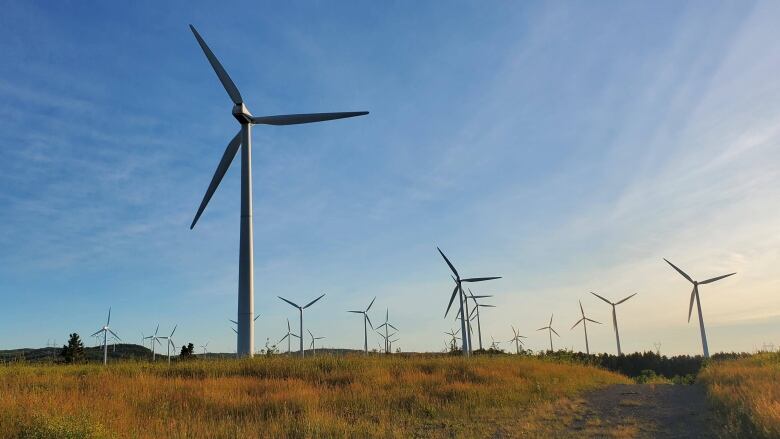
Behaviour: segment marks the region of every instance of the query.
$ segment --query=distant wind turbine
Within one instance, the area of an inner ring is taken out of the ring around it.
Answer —
[[[229,142],[190,227],[192,230],[202,214],[241,146],[241,213],[238,291],[238,321],[237,356],[253,356],[254,342],[254,299],[253,250],[252,197],[251,159],[251,127],[256,124],[277,125],[288,125],[318,122],[364,115],[369,112],[353,112],[297,114],[255,117],[248,110],[238,89],[221,64],[194,27],[190,25],[191,30],[204,53],[234,105],[232,113],[241,125],[240,132]]]
[[[668,264],[687,280],[693,284],[693,288],[690,300],[688,322],[690,322],[694,300],[696,302],[699,320],[702,343],[704,357],[709,359],[709,353],[701,306],[699,295],[698,286],[714,282],[736,274],[737,273],[732,273],[715,277],[699,282],[692,279],[691,277],[669,261],[664,259]]]
[[[320,337],[315,337],[313,333],[309,330],[307,328],[307,332],[309,332],[311,339],[310,349],[312,350],[313,355],[317,356],[316,355],[316,350],[315,341],[318,340],[325,339],[324,335]]]
[[[477,320],[477,328],[479,345],[479,349],[482,350],[483,348],[482,343],[481,330],[480,313],[479,309],[485,307],[495,307],[494,305],[480,304],[476,299],[485,298],[489,298],[493,295],[474,295],[469,288],[468,290],[469,292],[468,296],[474,303],[474,307],[471,313],[474,314]],[[474,317],[470,316],[469,321],[471,321]]]
[[[156,359],[156,349],[155,351],[156,346],[155,343],[160,344],[158,345],[162,346],[162,344],[159,340],[163,339],[167,339],[167,337],[157,336],[159,329],[159,324],[158,324],[154,333],[155,334],[151,336],[147,336],[146,338],[151,340],[153,357],[153,361],[157,360]]]
[[[460,337],[456,335],[460,332],[460,328],[456,331],[453,331],[452,329],[448,332],[444,332],[445,334],[450,336],[451,338],[451,342],[450,349],[455,349],[457,346],[457,341]]]
[[[540,328],[536,331],[539,331],[547,329],[549,333],[550,345],[550,351],[552,352],[554,351],[552,337],[552,333],[556,333],[554,334],[559,337],[561,336],[552,328],[553,315],[551,313],[551,318],[549,323],[548,326]]]
[[[362,314],[364,323],[364,348],[365,354],[368,354],[367,328],[370,325],[372,330],[374,329],[369,317],[367,314],[374,302],[376,297],[373,299],[365,310],[366,311],[354,310],[347,312],[353,313]]]
[[[107,363],[107,354],[108,350],[107,341],[107,336],[109,332],[111,334],[118,339],[119,339],[118,335],[112,331],[109,327],[111,314],[111,308],[109,308],[107,321],[105,325],[99,330],[92,334],[92,336],[97,336],[102,333],[103,337],[104,357],[104,365],[108,364]]]
[[[168,364],[170,364],[171,360],[171,347],[173,347],[175,352],[176,345],[174,343],[172,337],[175,332],[177,328],[177,325],[175,325],[172,331],[168,337],[166,337],[167,339],[167,350]]]
[[[209,343],[208,340],[206,343],[200,346],[203,350],[203,355],[207,354],[207,347]]]
[[[599,298],[612,306],[613,327],[615,332],[617,347],[617,351],[618,355],[622,355],[619,335],[618,326],[616,315],[616,306],[628,300],[636,295],[638,293],[635,293],[617,302],[613,302],[593,292],[590,293]]]
[[[375,329],[380,329],[384,326],[385,332],[383,336],[385,343],[385,353],[389,353],[389,346],[388,342],[390,337],[389,330],[390,327],[398,331],[398,329],[389,322],[389,309],[386,309],[386,318],[385,322],[381,325],[380,325]]]
[[[287,321],[287,332],[284,337],[281,338],[278,343],[280,343],[286,339],[287,339],[288,343],[288,352],[287,350],[288,355],[290,354],[291,350],[291,338],[293,337],[300,338],[299,336],[291,332],[290,323],[288,318]]]
[[[584,331],[585,336],[586,350],[586,354],[590,355],[589,351],[589,347],[587,330],[586,323],[589,321],[593,323],[602,324],[599,322],[586,317],[584,313],[584,310],[582,306],[581,301],[579,301],[581,312],[582,318],[574,324],[570,330],[573,330],[578,324],[582,323]]]
[[[459,298],[459,309],[461,317],[461,321],[462,345],[463,355],[468,357],[470,351],[468,330],[467,328],[468,312],[464,313],[464,308],[465,295],[462,286],[462,282],[478,282],[499,279],[502,277],[486,277],[461,279],[460,275],[448,258],[444,254],[441,249],[437,247],[437,249],[455,276],[455,282],[456,284],[451,296],[448,306],[445,312],[445,318],[448,313],[457,294]]]
[[[512,326],[511,327],[514,335],[512,339],[508,340],[508,342],[514,342],[516,347],[516,354],[520,355],[519,354],[520,348],[523,344],[522,340],[519,339],[523,338],[527,338],[527,337],[520,335],[518,331]]]
[[[304,357],[303,327],[303,310],[307,308],[312,305],[326,295],[322,293],[322,295],[315,299],[310,302],[304,306],[300,306],[295,303],[280,296],[278,296],[280,299],[295,307],[299,309],[299,317],[300,327],[299,331],[300,335],[299,339],[300,343],[300,353],[301,357]]]

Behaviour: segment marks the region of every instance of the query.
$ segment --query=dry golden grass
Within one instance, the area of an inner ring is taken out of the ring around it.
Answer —
[[[45,366],[19,365],[0,368],[0,430],[4,437],[164,437],[168,438],[233,437],[462,437],[517,436],[521,426],[538,420],[528,420],[528,416],[554,401],[607,384],[629,382],[626,378],[600,369],[511,356],[464,359],[439,356],[402,357],[398,356],[289,358],[279,357],[244,360],[202,360],[175,364],[121,363],[108,365]]]
[[[748,358],[714,363],[705,368],[700,374],[698,379],[707,386],[708,394],[725,421],[724,435],[728,437],[780,437],[780,353],[762,353]]]

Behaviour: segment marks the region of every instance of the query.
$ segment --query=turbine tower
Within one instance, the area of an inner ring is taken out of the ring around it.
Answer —
[[[172,331],[168,337],[166,337],[167,339],[167,350],[168,364],[170,364],[171,360],[171,354],[170,350],[172,346],[174,348],[174,352],[175,354],[175,349],[176,347],[174,342],[173,341],[172,337],[175,332],[177,328],[177,325],[175,325]]]
[[[300,328],[299,330],[300,334],[299,338],[300,344],[300,353],[301,357],[304,357],[304,352],[303,329],[303,310],[307,308],[312,305],[326,295],[323,294],[302,307],[280,296],[276,296],[280,299],[295,307],[299,309],[299,316]]]
[[[468,291],[468,298],[472,299],[474,303],[474,307],[471,313],[474,315],[469,317],[469,323],[476,316],[478,327],[478,332],[479,350],[483,349],[482,343],[481,330],[480,314],[479,309],[483,307],[495,307],[494,305],[480,304],[476,299],[485,298],[489,298],[493,295],[474,295],[469,288]]]
[[[550,351],[552,352],[554,351],[552,337],[552,333],[556,333],[554,334],[559,337],[561,336],[552,328],[553,315],[551,313],[551,318],[549,323],[548,326],[540,328],[536,331],[539,331],[547,329],[549,333],[550,345]]]
[[[105,325],[99,330],[92,334],[93,337],[98,336],[101,332],[103,336],[104,358],[104,365],[108,364],[107,363],[107,351],[108,353],[107,344],[107,336],[109,332],[111,334],[115,337],[120,340],[122,340],[109,328],[111,313],[111,308],[109,308],[107,321]]]
[[[599,298],[612,306],[613,327],[615,332],[617,347],[617,351],[618,355],[622,355],[617,321],[616,314],[616,306],[628,300],[637,294],[637,292],[617,302],[613,302],[593,292],[590,293]]]
[[[599,322],[586,317],[584,313],[584,310],[582,306],[581,301],[579,301],[581,312],[582,317],[572,326],[570,330],[573,330],[578,324],[582,323],[584,331],[585,336],[586,350],[586,354],[590,355],[589,350],[588,336],[587,331],[586,322],[590,322],[598,324],[602,324]]]
[[[316,340],[320,340],[326,338],[323,336],[319,337],[315,337],[311,331],[307,329],[307,332],[309,332],[311,339],[310,349],[312,350],[313,356],[316,356],[316,349],[315,342]]]
[[[686,279],[693,284],[693,288],[690,300],[688,322],[690,322],[694,300],[696,302],[699,320],[704,357],[709,359],[709,353],[708,346],[704,324],[698,289],[698,286],[714,282],[733,275],[737,273],[732,273],[711,278],[701,282],[695,281],[688,275],[679,268],[666,259],[664,259],[667,263]]]
[[[367,314],[374,302],[376,298],[375,296],[374,298],[365,310],[366,311],[361,311],[353,310],[347,312],[353,313],[362,314],[364,323],[364,348],[365,354],[368,354],[367,330],[367,326],[371,326],[372,330],[374,329],[371,323],[370,319]]]
[[[238,306],[237,315],[238,321],[237,356],[253,356],[254,344],[254,295],[253,250],[252,197],[251,159],[251,127],[258,124],[273,125],[291,125],[332,120],[364,115],[369,112],[350,112],[328,113],[296,114],[254,117],[248,110],[238,89],[221,64],[193,26],[189,26],[209,62],[233,103],[232,113],[242,127],[229,143],[223,155],[190,227],[194,227],[231,164],[238,150],[241,145],[241,202],[238,294]]]
[[[461,278],[458,272],[450,261],[441,250],[438,246],[437,249],[453,273],[454,274],[456,286],[453,290],[448,306],[445,312],[445,317],[446,317],[457,294],[459,298],[459,310],[461,317],[461,321],[462,345],[463,355],[468,357],[470,351],[468,330],[466,326],[468,318],[468,313],[464,313],[464,307],[465,295],[462,286],[462,282],[478,282],[497,279],[502,277],[486,277],[461,279]]]

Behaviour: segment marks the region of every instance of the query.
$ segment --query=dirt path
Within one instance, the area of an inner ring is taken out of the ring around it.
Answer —
[[[578,437],[607,438],[711,438],[716,436],[711,428],[715,419],[707,403],[704,389],[699,386],[667,385],[651,385],[614,385],[583,396],[573,407],[566,409],[570,413],[562,419],[568,419],[564,428],[566,436]]]

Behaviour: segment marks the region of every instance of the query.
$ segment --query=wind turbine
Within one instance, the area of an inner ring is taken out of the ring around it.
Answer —
[[[107,363],[107,354],[108,350],[107,345],[107,334],[109,333],[118,339],[119,339],[118,335],[112,331],[109,327],[111,314],[111,308],[109,308],[107,321],[105,325],[99,330],[92,334],[92,336],[98,336],[101,332],[103,336],[104,358],[104,365],[108,364]]]
[[[586,350],[586,354],[590,355],[589,351],[589,347],[587,330],[586,323],[589,321],[593,323],[602,324],[599,322],[586,317],[584,313],[584,310],[582,306],[581,301],[579,301],[581,312],[582,318],[574,324],[570,330],[573,330],[578,324],[582,323],[584,331],[585,336]]]
[[[221,64],[193,26],[189,26],[204,53],[234,105],[232,113],[242,127],[229,143],[223,155],[190,227],[192,230],[202,214],[241,146],[241,211],[238,296],[238,322],[237,355],[242,356],[252,356],[254,345],[254,322],[252,318],[254,313],[253,238],[252,209],[251,146],[251,127],[258,124],[273,125],[290,125],[326,121],[364,115],[369,112],[351,112],[296,114],[254,117],[248,110],[238,89]]]
[[[301,357],[304,357],[303,327],[303,310],[307,308],[312,305],[326,295],[323,294],[302,307],[280,296],[278,296],[280,299],[295,307],[299,309],[300,325],[300,330],[299,328],[300,335],[299,339],[300,343],[300,353]]]
[[[364,348],[365,354],[368,354],[367,329],[367,326],[371,326],[372,330],[374,329],[369,317],[367,313],[370,309],[374,302],[376,298],[376,296],[364,311],[347,311],[353,313],[362,314],[364,323]]]
[[[389,322],[389,309],[386,309],[386,319],[384,323],[375,329],[379,329],[383,327],[385,328],[385,333],[383,336],[385,343],[385,352],[387,353],[389,352],[389,348],[388,341],[390,336],[388,327],[389,328],[390,327],[398,331],[398,329]]]
[[[177,328],[177,325],[175,325],[172,331],[168,337],[166,337],[168,343],[167,344],[167,350],[168,364],[170,364],[171,358],[171,357],[170,349],[172,345],[175,353],[175,347],[176,347],[172,339],[172,337],[175,332]]]
[[[386,354],[389,353],[389,343],[390,337],[396,336],[397,332],[391,333],[386,335],[378,331],[375,331],[379,336],[383,338],[384,342],[384,350]],[[381,343],[380,346],[381,348]]]
[[[284,337],[281,338],[278,343],[280,343],[286,339],[287,339],[288,343],[288,352],[287,350],[288,355],[290,354],[291,350],[291,338],[293,337],[300,338],[299,336],[291,332],[290,323],[289,324],[289,319],[287,319],[287,332]]]
[[[320,340],[325,338],[324,336],[320,337],[315,337],[311,331],[307,329],[307,332],[309,332],[311,339],[310,349],[312,349],[313,355],[317,356],[316,355],[316,351],[315,342],[316,340]]]
[[[457,294],[459,298],[459,309],[461,317],[461,331],[463,335],[462,340],[463,355],[468,357],[470,348],[468,340],[468,330],[466,327],[468,317],[468,313],[464,313],[464,297],[465,295],[462,286],[462,282],[478,282],[497,279],[501,277],[487,277],[462,279],[453,265],[438,246],[437,249],[455,276],[455,281],[456,285],[453,291],[447,308],[445,312],[445,318],[448,313]]]
[[[522,340],[519,339],[523,338],[527,338],[527,337],[520,335],[518,331],[512,326],[511,326],[514,336],[513,338],[508,341],[509,342],[514,342],[516,346],[516,354],[520,355],[519,354],[519,347],[523,344]]]
[[[444,332],[445,334],[450,336],[451,338],[451,343],[450,348],[453,349],[457,346],[457,340],[461,337],[457,337],[457,335],[460,331],[460,329],[453,331],[452,329],[448,332]]]
[[[492,335],[491,338],[492,342],[491,346],[491,350],[499,350],[499,343],[501,342],[496,342]]]
[[[733,275],[737,273],[732,273],[711,278],[701,282],[695,281],[688,275],[679,268],[666,259],[664,259],[667,263],[686,279],[693,284],[693,288],[690,300],[688,322],[690,322],[694,300],[696,302],[699,320],[704,357],[709,359],[709,353],[708,346],[701,307],[698,289],[698,286],[714,282]]]
[[[158,340],[163,339],[167,339],[167,337],[157,336],[159,329],[159,324],[158,324],[154,333],[155,334],[151,336],[147,336],[146,338],[151,340],[153,357],[153,361],[157,360],[156,359],[156,349],[155,351],[156,346],[155,343],[156,343],[162,346],[162,343]]]
[[[209,343],[208,340],[205,344],[200,346],[203,350],[204,359],[208,351],[207,352],[207,347]]]
[[[469,292],[468,298],[472,299],[475,305],[472,314],[474,314],[477,320],[478,328],[478,333],[479,349],[482,350],[483,348],[482,343],[481,330],[480,315],[479,308],[484,307],[495,307],[494,305],[480,304],[476,299],[483,298],[488,298],[493,296],[491,295],[474,295],[469,288],[468,290]],[[470,315],[469,322],[473,319]]]
[[[553,333],[557,334],[555,335],[560,337],[560,336],[552,327],[553,316],[551,313],[551,318],[549,323],[548,326],[540,328],[536,331],[539,331],[547,329],[549,333],[550,343],[550,351],[552,352],[554,351],[552,339],[552,333]]]
[[[616,314],[616,306],[628,300],[637,294],[637,292],[617,302],[613,302],[593,292],[590,293],[599,298],[612,306],[613,325],[615,333],[617,345],[617,349],[618,355],[622,355],[617,321]]]

